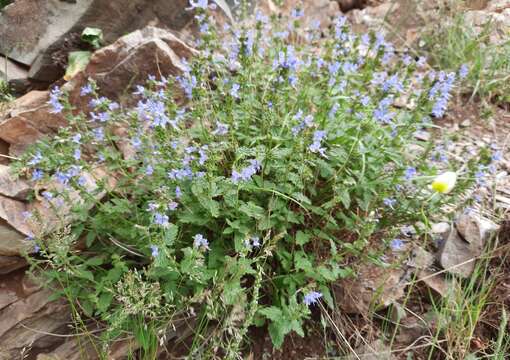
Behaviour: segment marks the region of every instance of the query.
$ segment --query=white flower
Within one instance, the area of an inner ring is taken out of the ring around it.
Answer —
[[[432,189],[440,193],[448,194],[455,186],[457,179],[457,174],[454,172],[449,171],[439,175],[435,178],[431,185]]]

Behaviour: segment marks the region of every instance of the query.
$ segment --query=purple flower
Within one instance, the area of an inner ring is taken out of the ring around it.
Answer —
[[[145,170],[145,174],[148,176],[151,176],[153,174],[154,170],[152,166],[150,165],[148,165]]]
[[[80,160],[81,156],[81,150],[79,149],[75,149],[73,155],[74,159],[76,160]]]
[[[404,244],[403,240],[396,238],[391,241],[390,245],[393,251],[399,251],[403,249],[404,248]]]
[[[92,84],[88,83],[86,85],[81,88],[80,92],[80,96],[85,96],[92,93],[94,90]]]
[[[216,124],[216,128],[213,132],[213,135],[218,135],[222,136],[227,134],[229,126],[226,124],[222,123],[218,121]]]
[[[92,131],[94,137],[96,141],[103,141],[104,139],[104,132],[103,128],[94,128]]]
[[[413,167],[408,167],[405,171],[405,172],[404,176],[406,180],[410,180],[417,174],[417,170]]]
[[[321,156],[326,157],[325,152],[325,148],[321,147],[321,143],[325,136],[326,136],[326,132],[324,131],[318,130],[314,132],[313,141],[311,145],[309,146],[309,150],[314,153],[320,153]]]
[[[42,196],[48,201],[52,200],[53,198],[54,197],[52,193],[48,191],[44,191],[43,193],[42,191]]]
[[[64,107],[60,102],[60,97],[62,94],[62,92],[58,86],[52,89],[50,93],[50,99],[48,102],[52,107],[52,113],[61,113],[64,108]]]
[[[177,209],[178,205],[178,203],[174,201],[171,201],[167,206],[168,210],[171,211],[175,211]]]
[[[196,1],[190,0],[190,5],[192,9],[198,8],[201,9],[207,9],[208,7],[208,0],[198,0]]]
[[[178,185],[175,189],[175,195],[177,199],[181,198],[182,196],[182,192],[179,186]]]
[[[240,181],[247,181],[251,179],[253,175],[257,173],[261,168],[261,166],[260,162],[255,159],[251,159],[253,160],[249,160],[250,164],[249,166],[242,169],[241,168],[241,172],[233,171],[232,172],[231,181],[237,184]]]
[[[154,258],[158,257],[159,254],[159,250],[158,246],[154,245],[150,245],[151,252],[151,256]]]
[[[37,151],[35,155],[32,158],[27,164],[31,166],[32,166],[36,165],[40,163],[42,159],[42,155],[41,155],[40,151]]]
[[[239,96],[238,92],[240,88],[240,85],[235,83],[234,83],[230,91],[230,95],[235,98],[239,98]]]
[[[323,296],[322,293],[316,291],[312,291],[304,295],[303,303],[308,306],[315,304],[316,304],[319,299]]]
[[[492,154],[491,159],[493,161],[501,161],[503,158],[502,152],[500,151],[496,151]]]
[[[77,134],[72,137],[72,141],[77,144],[81,144],[81,140],[82,136],[81,134]]]
[[[209,250],[209,243],[207,239],[201,234],[197,234],[193,237],[194,240],[193,244],[194,248],[198,249],[202,248],[206,250]]]
[[[393,208],[394,204],[395,206],[397,202],[397,200],[393,198],[384,198],[383,201],[384,205],[388,207]]]
[[[39,169],[35,169],[32,173],[32,180],[35,181],[41,180],[43,177],[44,173],[43,171]]]
[[[469,72],[469,69],[467,65],[466,64],[462,64],[459,70],[458,74],[460,79],[464,79],[468,76]]]
[[[154,223],[157,225],[163,226],[164,227],[169,225],[169,218],[167,215],[157,212],[154,215]]]

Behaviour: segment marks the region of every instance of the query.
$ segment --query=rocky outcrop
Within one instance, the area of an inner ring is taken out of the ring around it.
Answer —
[[[50,301],[51,290],[42,290],[31,280],[21,272],[4,278],[0,278],[0,360],[24,359],[40,349],[52,346],[62,341],[60,337],[50,335],[54,333],[61,334],[69,330],[67,326],[70,321],[70,315],[68,307],[64,301]]]
[[[169,31],[150,26],[122,37],[109,46],[102,48],[94,53],[89,64],[83,72],[79,74],[66,85],[65,89],[70,91],[70,101],[80,109],[88,109],[88,100],[79,95],[80,89],[90,77],[96,82],[100,90],[100,94],[109,98],[119,101],[124,104],[133,102],[132,91],[136,85],[143,84],[150,74],[157,77],[181,74],[185,67],[182,59],[189,59],[196,51],[178,38]]]
[[[35,80],[48,82],[52,82],[63,76],[63,70],[57,59],[73,48],[79,47],[80,43],[73,43],[74,39],[78,38],[85,27],[97,27],[103,30],[105,42],[110,43],[125,34],[150,24],[159,25],[175,30],[181,30],[192,18],[192,13],[186,10],[189,6],[188,0],[155,0],[151,1],[141,0],[124,1],[120,0],[91,0],[69,1],[47,0],[18,0],[5,8],[0,15],[0,53],[21,64],[32,67],[30,71],[30,77]]]

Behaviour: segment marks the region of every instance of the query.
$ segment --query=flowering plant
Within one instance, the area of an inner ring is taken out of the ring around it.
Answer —
[[[53,269],[44,273],[61,285],[57,292],[79,305],[76,312],[108,324],[103,335],[107,343],[126,332],[133,333],[148,359],[169,329],[184,318],[196,318],[196,333],[209,332],[204,344],[192,346],[191,353],[219,351],[228,359],[236,356],[250,326],[268,324],[273,344],[279,348],[289,331],[304,335],[303,323],[320,300],[327,308],[336,306],[328,286],[343,277],[354,275],[350,264],[391,244],[396,227],[414,222],[434,212],[465,186],[466,180],[459,177],[457,187],[448,195],[432,197],[428,182],[419,179],[438,173],[427,149],[411,156],[406,153],[415,131],[430,125],[430,116],[443,117],[457,74],[425,70],[425,60],[397,53],[381,34],[354,35],[342,17],[336,20],[330,39],[322,39],[318,26],[301,30],[297,10],[288,27],[282,28],[259,13],[253,28],[229,29],[221,42],[202,2],[193,2],[203,36],[197,44],[201,54],[191,60],[183,74],[174,78],[150,78],[133,93],[139,102],[133,110],[101,96],[93,81],[81,89],[81,95],[90,98],[90,113],[73,115],[65,93],[54,88],[50,102],[55,112],[67,113],[70,124],[54,138],[38,143],[19,166],[37,182],[58,184],[42,195],[57,213],[70,200],[75,220],[72,225],[54,234],[34,234],[39,253],[32,263]],[[115,188],[91,176],[99,167],[116,179]],[[79,193],[80,201],[76,203],[70,193]],[[384,239],[374,246],[366,247],[375,239]],[[297,33],[304,41],[293,41]]]

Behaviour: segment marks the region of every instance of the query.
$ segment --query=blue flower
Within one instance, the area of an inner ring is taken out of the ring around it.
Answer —
[[[32,173],[32,180],[35,181],[41,180],[43,177],[44,173],[43,171],[39,169],[35,169]]]
[[[201,234],[197,234],[193,237],[194,240],[193,244],[194,248],[198,249],[202,248],[206,250],[209,250],[209,243],[207,239]]]
[[[230,91],[230,95],[235,98],[239,98],[239,96],[238,92],[240,88],[240,85],[235,83],[234,83]]]
[[[417,174],[417,170],[413,167],[408,167],[405,171],[405,172],[404,176],[406,180],[410,180]]]
[[[27,164],[31,166],[33,166],[39,164],[42,160],[42,156],[40,151],[37,151],[35,155],[32,158]]]
[[[54,88],[53,88],[50,93],[50,99],[48,102],[52,107],[52,113],[61,113],[64,108],[64,107],[60,102],[60,97],[62,94],[62,92],[58,86]]]
[[[157,225],[163,226],[164,227],[169,225],[169,218],[167,215],[157,212],[154,215],[154,223]]]
[[[178,185],[175,189],[175,195],[177,199],[181,198],[182,196],[182,192],[179,186]]]
[[[260,162],[255,159],[251,159],[253,160],[249,160],[250,164],[249,166],[242,169],[241,168],[241,172],[233,171],[232,172],[231,181],[237,184],[240,181],[246,181],[250,180],[252,176],[258,172],[261,168],[261,166]]]
[[[469,72],[469,69],[467,65],[466,64],[462,64],[459,70],[458,74],[460,79],[464,79],[468,76]]]
[[[159,250],[158,246],[154,245],[150,245],[151,252],[151,256],[154,258],[158,257],[159,254]]]
[[[76,160],[80,160],[81,156],[81,150],[79,149],[75,149],[73,155],[74,159]]]
[[[96,141],[100,141],[104,140],[104,132],[103,128],[96,128],[92,130],[93,135]]]
[[[86,85],[82,87],[80,92],[80,96],[85,96],[92,93],[94,90],[92,84],[88,83]]]
[[[391,241],[390,245],[393,251],[399,251],[403,249],[405,244],[404,244],[403,240],[396,238]]]
[[[312,291],[306,294],[305,295],[303,301],[305,305],[309,306],[317,303],[319,299],[323,296],[322,293],[316,291]]]
[[[198,0],[196,1],[190,0],[190,5],[192,9],[198,8],[201,9],[207,9],[208,7],[208,0]]]
[[[395,206],[397,202],[397,200],[393,198],[384,198],[383,201],[384,205],[389,207],[392,208],[393,208],[394,204]]]
[[[313,141],[311,145],[309,146],[309,150],[314,153],[319,153],[324,157],[326,157],[325,152],[325,148],[321,147],[321,143],[325,136],[326,136],[326,132],[321,130],[318,130],[314,132]]]
[[[48,201],[52,200],[53,198],[54,197],[52,193],[48,191],[44,191],[43,193],[42,191],[42,196]]]
[[[226,124],[222,123],[218,121],[216,124],[216,128],[213,132],[212,131],[213,135],[218,135],[222,136],[227,134],[229,126]]]

